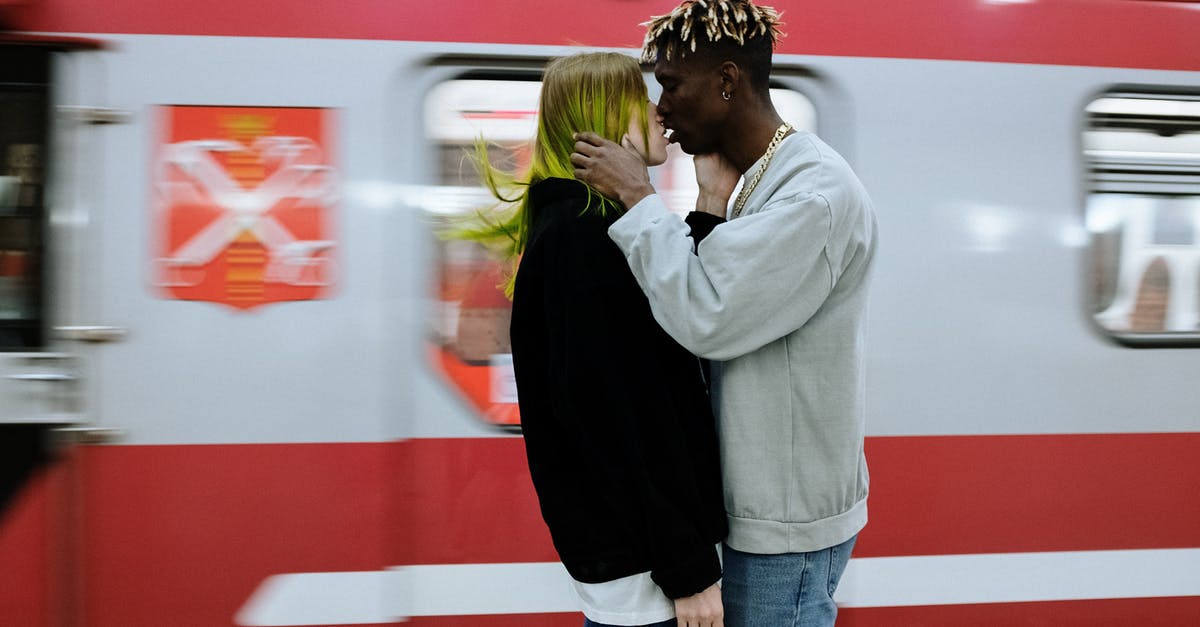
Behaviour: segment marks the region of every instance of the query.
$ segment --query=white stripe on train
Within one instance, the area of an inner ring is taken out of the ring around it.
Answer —
[[[1200,548],[856,558],[851,561],[835,598],[841,607],[885,607],[1136,598],[1200,596]],[[406,566],[384,571],[282,574],[266,578],[235,617],[238,624],[247,627],[336,624],[340,625],[388,623],[415,616],[526,614],[579,611],[565,571],[559,563],[504,563]]]

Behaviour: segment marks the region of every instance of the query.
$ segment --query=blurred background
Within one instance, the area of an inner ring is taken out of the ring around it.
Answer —
[[[407,624],[560,627],[582,622],[539,513],[525,464],[508,343],[509,303],[499,288],[507,262],[475,243],[445,237],[447,227],[492,205],[469,158],[477,138],[489,141],[494,164],[518,173],[528,165],[543,66],[557,56],[596,48],[638,54],[645,19],[671,10],[673,1],[354,3],[0,0],[0,625],[17,627]],[[868,459],[872,475],[871,518],[838,593],[839,625],[1187,625],[1200,614],[1200,418],[1191,384],[1200,376],[1200,16],[1196,3],[1117,0],[937,0],[893,6],[859,0],[778,0],[785,24],[772,75],[772,98],[784,119],[833,145],[854,167],[875,201],[881,234],[868,328]],[[697,194],[690,158],[672,145],[670,159],[650,176],[672,211],[686,214]],[[660,90],[645,66],[652,99]]]

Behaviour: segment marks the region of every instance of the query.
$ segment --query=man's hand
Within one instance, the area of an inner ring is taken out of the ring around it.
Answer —
[[[582,132],[575,135],[576,142],[571,157],[576,177],[607,197],[619,200],[626,208],[630,208],[655,191],[651,185],[644,160],[632,147],[619,145],[590,132]]]
[[[701,592],[686,598],[676,599],[674,603],[678,627],[723,627],[723,607],[721,599],[721,591],[717,583]]]
[[[693,160],[699,191],[696,210],[722,217],[726,216],[729,199],[741,175],[734,165],[719,153],[694,154]]]

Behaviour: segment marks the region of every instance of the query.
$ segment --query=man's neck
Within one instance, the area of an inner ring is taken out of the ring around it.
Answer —
[[[765,107],[754,108],[733,116],[739,121],[727,126],[722,154],[740,171],[744,173],[765,153],[775,133],[783,121],[769,102]]]

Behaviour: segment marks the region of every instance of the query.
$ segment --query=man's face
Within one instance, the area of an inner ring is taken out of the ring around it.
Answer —
[[[701,154],[717,151],[719,131],[727,107],[722,103],[720,73],[714,68],[710,68],[702,56],[694,55],[681,59],[676,55],[670,61],[661,56],[655,66],[655,77],[662,87],[662,93],[658,106],[658,111],[666,128],[672,130],[671,141],[678,144],[687,154]]]

